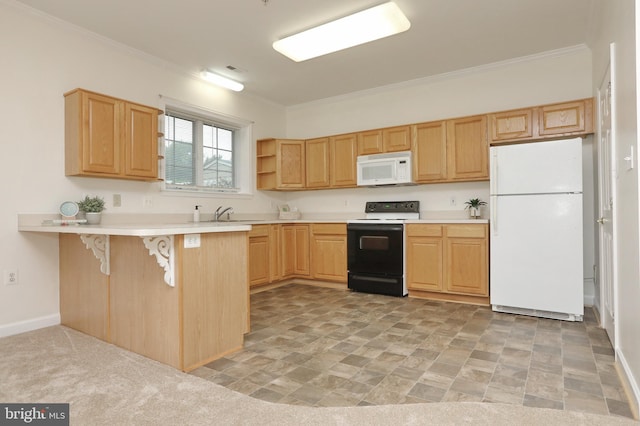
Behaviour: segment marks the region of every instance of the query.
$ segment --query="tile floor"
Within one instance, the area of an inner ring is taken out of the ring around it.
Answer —
[[[461,304],[366,294],[294,284],[251,295],[252,332],[246,336],[244,349],[199,368],[193,374],[242,393],[267,401],[312,406],[346,406],[451,401],[477,401],[496,402],[633,417],[615,369],[613,351],[604,331],[597,326],[593,312],[587,308],[584,322],[570,322],[491,312],[490,308]]]

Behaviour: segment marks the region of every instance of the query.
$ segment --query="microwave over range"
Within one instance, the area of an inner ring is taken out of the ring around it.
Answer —
[[[357,186],[363,186],[396,185],[405,185],[412,184],[412,164],[410,151],[357,156]]]

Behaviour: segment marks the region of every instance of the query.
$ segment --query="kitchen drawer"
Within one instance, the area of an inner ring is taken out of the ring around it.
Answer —
[[[487,225],[482,224],[482,225],[467,224],[463,225],[447,225],[447,237],[462,238],[485,238],[487,233]]]
[[[269,234],[269,225],[264,224],[266,225],[252,225],[252,227],[248,234],[249,237],[255,237],[268,236]]]
[[[312,224],[311,228],[312,234],[316,235],[320,234],[335,235],[346,235],[346,224],[342,223],[324,223],[320,224]]]
[[[415,236],[434,237],[441,237],[443,234],[442,225],[430,224],[407,224],[406,230],[407,236],[411,237]]]

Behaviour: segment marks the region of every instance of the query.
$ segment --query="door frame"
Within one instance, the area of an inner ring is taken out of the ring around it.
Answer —
[[[607,290],[604,285],[607,281],[604,277],[605,270],[602,266],[605,240],[602,236],[603,226],[599,224],[597,233],[598,245],[598,277],[600,297],[600,306],[598,306],[600,315],[600,326],[606,330],[614,350],[617,350],[617,338],[619,334],[617,317],[618,311],[618,281],[617,246],[618,232],[615,217],[617,203],[616,196],[616,184],[617,172],[615,159],[616,149],[616,135],[615,126],[616,106],[616,94],[615,73],[616,69],[615,58],[615,43],[610,43],[610,60],[597,88],[598,120],[596,145],[597,157],[597,187],[598,191],[597,212],[597,217],[602,219],[602,208],[603,186],[601,165],[603,161],[601,151],[602,123],[601,106],[600,102],[602,94],[601,89],[608,75],[610,87],[610,112],[611,122],[609,150],[610,169],[610,192],[612,203],[611,209],[612,231],[610,275],[609,279],[612,287],[612,305],[613,315],[609,318],[605,305],[605,294]]]

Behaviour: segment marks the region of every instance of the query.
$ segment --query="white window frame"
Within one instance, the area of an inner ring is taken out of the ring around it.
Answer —
[[[175,195],[179,194],[218,197],[245,197],[253,195],[253,176],[252,172],[254,161],[252,153],[252,132],[253,122],[188,104],[174,100],[165,99],[164,111],[174,112],[178,116],[183,115],[187,118],[201,123],[211,124],[234,131],[233,150],[234,188],[210,188],[169,184],[163,181],[162,191],[168,194]],[[194,136],[194,143],[201,148],[202,144],[202,132],[197,130]],[[202,149],[195,149],[195,160],[198,164],[202,164]],[[160,175],[164,180],[166,170],[164,157],[161,161],[161,171]],[[163,138],[160,144],[163,158],[164,156],[165,142]],[[203,171],[200,166],[196,171],[196,178],[200,177]],[[164,133],[164,121],[162,127]]]

